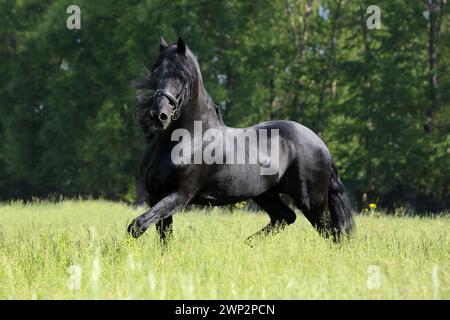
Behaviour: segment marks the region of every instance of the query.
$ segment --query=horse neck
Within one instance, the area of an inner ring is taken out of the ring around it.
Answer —
[[[205,130],[211,128],[220,128],[224,126],[224,125],[219,112],[217,108],[201,82],[200,82],[192,100],[186,106],[184,114],[182,109],[182,120],[181,127],[193,132],[193,127],[194,121],[202,121],[202,125]]]
[[[190,52],[192,60],[195,66],[196,72],[196,77],[193,89],[192,96],[194,97],[193,101],[192,110],[196,110],[191,113],[189,111],[189,116],[187,117],[185,125],[192,128],[194,120],[201,120],[203,124],[203,127],[207,129],[212,128],[218,128],[225,127],[220,114],[219,110],[206,90],[203,84],[203,78],[200,67],[197,60],[195,56]]]

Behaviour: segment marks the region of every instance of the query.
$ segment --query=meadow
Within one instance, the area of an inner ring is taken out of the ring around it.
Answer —
[[[104,201],[63,201],[58,203],[38,202],[27,204],[17,202],[0,205],[0,299],[450,299],[450,220],[448,214],[431,217],[388,216],[377,212],[356,216],[357,230],[351,239],[340,244],[335,244],[319,236],[299,212],[297,222],[280,234],[260,240],[252,247],[245,244],[244,239],[267,223],[268,215],[236,210],[231,213],[221,208],[212,208],[177,213],[174,217],[174,237],[167,247],[161,246],[154,228],[149,229],[144,236],[136,240],[128,237],[125,232],[129,221],[143,211],[123,204]]]

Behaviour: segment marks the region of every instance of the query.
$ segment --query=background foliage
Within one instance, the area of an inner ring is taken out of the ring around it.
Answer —
[[[405,203],[419,211],[448,209],[450,172],[450,16],[447,0],[397,1],[376,0],[381,10],[381,30],[370,30],[366,28],[367,8],[373,1],[324,0],[242,1],[129,1],[107,0],[99,2],[77,0],[81,10],[81,30],[67,30],[66,25],[68,1],[18,1],[0,0],[0,200],[15,198],[46,197],[53,194],[94,196],[133,201],[135,191],[135,171],[146,140],[131,116],[135,93],[129,86],[130,81],[139,76],[144,65],[150,66],[156,58],[159,32],[172,41],[181,35],[199,58],[207,89],[222,111],[225,122],[233,126],[245,126],[268,119],[289,119],[298,121],[319,133],[331,150],[355,205],[361,208],[366,201],[375,201],[387,207]]]

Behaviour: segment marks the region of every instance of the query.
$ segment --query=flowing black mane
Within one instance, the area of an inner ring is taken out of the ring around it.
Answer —
[[[171,69],[179,78],[181,80],[192,84],[197,81],[197,72],[195,64],[191,60],[188,56],[181,55],[176,52],[173,47],[168,49],[161,52],[157,58],[156,62],[152,65],[151,72],[148,68],[144,68],[144,73],[141,79],[139,79],[133,83],[133,87],[137,89],[144,90],[155,90],[155,85],[153,75],[153,71],[160,66],[163,61],[167,61],[168,63],[167,67]]]

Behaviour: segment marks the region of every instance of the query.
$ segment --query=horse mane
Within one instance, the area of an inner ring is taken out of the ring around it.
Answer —
[[[155,89],[155,85],[152,77],[153,71],[161,65],[163,61],[168,61],[168,66],[179,79],[193,84],[196,80],[200,82],[197,76],[197,69],[196,64],[192,61],[193,53],[190,60],[188,56],[181,55],[176,52],[176,47],[173,46],[168,49],[161,52],[158,56],[156,62],[152,65],[151,71],[144,67],[144,73],[141,79],[139,79],[133,83],[133,87],[137,89],[147,90],[151,90]]]
[[[205,92],[208,98],[208,104],[213,106],[211,107],[215,108],[214,109],[218,117],[221,124],[224,125],[224,123],[220,112],[220,108],[214,103],[212,99],[206,91],[205,89]]]

